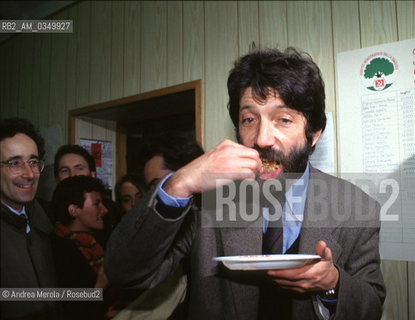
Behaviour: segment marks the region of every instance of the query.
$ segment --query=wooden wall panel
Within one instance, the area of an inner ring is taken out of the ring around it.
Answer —
[[[259,39],[261,46],[266,47],[274,48],[278,48],[282,50],[286,48],[288,44],[287,35],[287,19],[286,2],[282,1],[259,1]]]
[[[90,104],[90,74],[91,70],[90,66],[91,26],[91,2],[88,1],[81,2],[76,6],[78,10],[78,26],[75,30],[77,41],[77,67],[76,76],[77,80],[76,95],[76,100],[77,108],[84,107]],[[79,138],[91,138],[92,134],[92,127],[91,122],[81,119],[77,119],[75,122],[75,143],[79,143]]]
[[[140,75],[141,73],[141,27],[142,23],[141,18],[141,2],[131,1],[125,1],[124,16],[124,75],[123,82],[124,92],[124,96],[128,96],[140,93],[141,89]]]
[[[204,3],[201,1],[183,1],[183,45],[184,46],[183,53],[184,67],[183,65],[184,73],[184,81],[186,82],[204,78],[204,67],[205,63],[204,54],[205,49],[204,40]],[[203,82],[202,84],[203,88],[205,85]]]
[[[90,119],[81,119],[77,118],[75,122],[75,144],[79,144],[79,140],[82,138],[89,139],[92,137],[92,120]]]
[[[183,83],[184,82],[183,65],[184,61],[183,60],[183,1],[168,1],[167,4],[167,86]]]
[[[361,40],[362,47],[367,47],[385,43],[393,42],[398,40],[396,14],[396,6],[395,1],[359,1],[361,34]]]
[[[42,70],[41,69],[41,45],[42,37],[36,34],[34,37],[32,53],[33,59],[32,64],[33,62],[33,68],[31,74],[31,79],[32,90],[30,98],[32,102],[32,120],[36,127],[40,126],[39,120],[40,114],[43,108],[40,104],[41,86],[40,82]]]
[[[336,70],[337,60],[337,54],[340,52],[358,49],[360,48],[359,12],[358,3],[353,1],[336,1],[332,3],[332,12],[333,34],[333,46],[334,70]],[[338,121],[336,112],[333,113],[335,146],[338,146],[337,125]],[[338,172],[341,160],[338,156],[340,150],[337,148],[337,153],[335,153],[335,171]],[[335,99],[336,111],[338,103],[337,90],[335,92]],[[332,89],[335,90],[336,86]],[[335,73],[334,77],[337,77]]]
[[[415,262],[408,262],[408,307],[409,305],[408,319],[415,319]]]
[[[292,45],[309,53],[320,68],[324,79],[326,91],[326,111],[330,111],[335,112],[334,83],[334,69],[332,33],[332,29],[326,26],[332,26],[331,15],[331,3],[323,1],[294,1],[287,3],[288,45]]]
[[[40,128],[49,128],[49,117],[50,95],[50,89],[51,47],[51,34],[42,34],[40,39],[41,43],[41,53],[40,67],[41,71],[40,76],[40,81],[38,107],[38,122]]]
[[[77,45],[78,45],[77,33],[75,31],[69,34],[65,34],[65,36],[67,43],[66,75],[66,115],[68,115],[68,111],[72,110],[77,108],[76,94],[77,86],[77,76],[76,72],[77,68],[78,56],[77,58],[78,49]],[[78,21],[79,23],[78,15],[78,11],[76,6],[71,6],[65,13],[64,19],[73,20],[74,27],[79,28]],[[68,132],[65,143],[69,143],[69,134]]]
[[[107,141],[107,132],[106,127],[107,121],[105,120],[97,119],[93,119],[92,122],[92,131],[91,138],[94,139]]]
[[[93,104],[109,100],[110,96],[111,48],[111,2],[107,1],[92,1],[91,31],[90,66],[91,66],[90,77],[90,103]]]
[[[205,94],[205,147],[207,151],[225,138],[235,139],[234,130],[227,111],[227,95],[226,84],[228,73],[238,55],[237,29],[238,25],[237,18],[237,6],[235,2],[223,1],[225,2],[208,1],[203,4],[205,4]]]
[[[398,38],[401,42],[403,40],[415,38],[415,1],[402,1],[398,0],[396,2],[397,10]]]
[[[118,98],[124,97],[124,82],[123,84],[124,76],[124,9],[125,3],[122,1],[112,1],[111,4],[111,55],[110,84],[110,99],[112,100]]]
[[[204,3],[200,1],[183,1],[183,59],[184,63],[183,68],[183,81],[186,82],[201,79],[204,79],[205,62],[204,47],[205,49],[204,34]],[[205,82],[202,80],[202,89],[199,93],[201,96],[202,104],[196,112],[196,121],[199,121],[201,134],[198,138],[203,148],[207,145],[204,136],[204,123],[200,123],[204,118],[204,107],[205,103],[203,101],[205,86]]]
[[[13,66],[12,62],[14,41],[7,41],[2,47],[0,51],[1,53],[0,63],[1,67],[1,71],[2,76],[0,78],[1,93],[0,102],[0,114],[2,118],[9,117],[12,115],[11,109],[11,96],[12,86],[16,85],[12,81],[12,74]]]
[[[331,7],[331,3],[324,1],[296,1],[292,2],[287,2],[287,17],[288,39],[288,45],[296,47],[309,53],[321,70],[325,86],[326,102],[326,112],[332,112],[334,120],[336,119],[335,86],[333,39],[332,29],[326,26],[332,26]],[[334,142],[334,150],[337,149],[335,139]],[[336,127],[334,122],[334,134],[336,134]],[[335,164],[336,162],[336,152],[335,154]]]
[[[354,1],[334,1],[332,4],[333,38],[333,44],[335,59],[337,54],[337,53],[351,50],[355,50],[360,48],[360,40],[359,17],[359,10],[358,3]]]
[[[9,115],[10,117],[19,115],[18,106],[18,97],[19,93],[20,81],[19,77],[21,64],[20,63],[20,54],[22,46],[22,39],[21,35],[16,35],[13,40],[11,61],[10,62],[12,66],[11,71],[10,80],[12,84],[10,89],[9,108]]]
[[[61,128],[62,134],[62,138],[61,145],[67,140],[67,126],[66,103],[66,74],[67,48],[66,33],[58,34],[51,34],[51,55],[50,78],[49,122],[47,127],[57,124]],[[55,19],[61,19],[60,16],[56,16]]]
[[[33,121],[33,115],[31,106],[32,84],[33,62],[33,53],[34,39],[32,34],[21,34],[21,44],[20,59],[19,82],[18,107],[18,116]]]
[[[76,75],[77,79],[76,98],[77,98],[76,103],[78,108],[86,106],[90,104],[90,63],[91,25],[91,2],[85,1],[80,3],[77,5],[78,11],[78,25],[75,29],[77,40],[77,71]]]
[[[10,55],[9,51],[8,49],[7,51],[5,47],[2,48],[5,50],[0,50],[0,73],[3,77],[0,77],[0,117],[4,117],[7,113],[5,106],[7,100],[6,97],[6,88],[8,80],[9,72],[8,74],[7,67],[8,63],[5,62],[9,60]]]
[[[387,290],[387,294],[384,306],[384,312],[381,320],[392,320],[397,319],[404,320],[408,320],[408,306],[407,287],[408,283],[407,270],[407,261],[399,261],[383,260],[381,264],[382,272]]]
[[[259,16],[258,1],[240,1],[237,3],[238,15],[238,46],[239,50],[238,55],[240,56],[245,54],[249,52],[249,49],[252,45],[252,43],[259,44],[259,21],[258,23]]]
[[[141,91],[145,92],[165,87],[167,84],[167,5],[166,1],[142,1],[141,14],[141,37],[142,41],[141,54]]]

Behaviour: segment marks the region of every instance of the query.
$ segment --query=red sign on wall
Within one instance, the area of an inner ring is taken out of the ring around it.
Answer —
[[[91,146],[91,153],[95,160],[95,164],[97,168],[102,166],[102,145],[99,143],[92,143]]]

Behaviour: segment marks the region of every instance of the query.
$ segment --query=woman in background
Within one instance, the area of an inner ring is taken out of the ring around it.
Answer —
[[[144,194],[148,190],[145,186],[144,178],[141,175],[127,174],[120,179],[117,183],[115,187],[115,194],[116,202],[119,208],[122,215],[129,211],[135,204]]]
[[[97,241],[93,232],[104,228],[103,216],[108,212],[102,201],[102,195],[105,191],[104,185],[99,179],[88,176],[74,176],[61,181],[54,191],[52,199],[52,208],[57,220],[55,228],[55,233],[52,238],[52,246],[56,270],[58,286],[64,288],[100,288],[105,289],[109,286],[103,269],[104,251],[102,247]],[[107,303],[100,301],[67,301],[63,303],[65,319],[104,319]]]

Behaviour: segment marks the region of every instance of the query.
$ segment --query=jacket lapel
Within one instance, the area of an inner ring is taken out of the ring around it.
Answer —
[[[319,240],[323,240],[331,250],[333,255],[333,262],[336,263],[342,251],[342,247],[333,235],[333,231],[342,223],[333,220],[330,211],[331,210],[329,193],[329,181],[326,176],[319,171],[310,166],[310,177],[305,208],[304,215],[301,231],[301,236],[299,246],[299,253],[308,254],[315,254],[315,246]],[[314,188],[319,184],[324,184],[323,194],[316,194]],[[323,220],[323,221],[318,220],[318,215],[320,214]]]

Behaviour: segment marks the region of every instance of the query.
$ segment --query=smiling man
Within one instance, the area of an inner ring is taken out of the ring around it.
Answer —
[[[255,49],[237,61],[228,78],[229,113],[236,130],[238,143],[226,140],[160,182],[152,194],[148,193],[129,213],[114,232],[106,256],[106,272],[111,282],[152,288],[173,271],[184,257],[190,257],[190,295],[188,319],[380,319],[385,292],[380,266],[379,247],[379,205],[356,187],[345,181],[323,173],[313,168],[307,161],[326,125],[324,84],[318,67],[307,54],[291,49],[284,51]],[[256,255],[263,254],[316,254],[320,256],[316,262],[293,269],[277,270],[278,265],[262,272],[242,272],[227,270],[212,258],[217,256]],[[214,192],[213,198],[203,197],[202,211],[192,210],[191,204],[195,195],[202,192],[204,196]],[[229,188],[227,210],[219,205],[225,187]],[[261,214],[255,219],[246,214],[248,208]],[[251,198],[241,186],[252,186]],[[364,219],[358,217],[363,211],[366,215]]]
[[[1,185],[0,183],[1,218],[1,288],[55,288],[55,272],[53,265],[49,236],[54,229],[45,214],[37,202],[33,201],[37,188],[40,175],[43,169],[44,143],[43,139],[30,122],[18,118],[0,119]],[[16,302],[2,301],[1,306],[1,319],[60,319],[55,302],[39,301],[20,301]]]
[[[67,144],[60,147],[57,152],[55,156],[54,166],[54,170],[55,178],[57,183],[69,177],[76,176],[84,175],[89,176],[96,177],[96,167],[94,158],[89,154],[87,150],[82,147],[78,145],[71,144]]]

